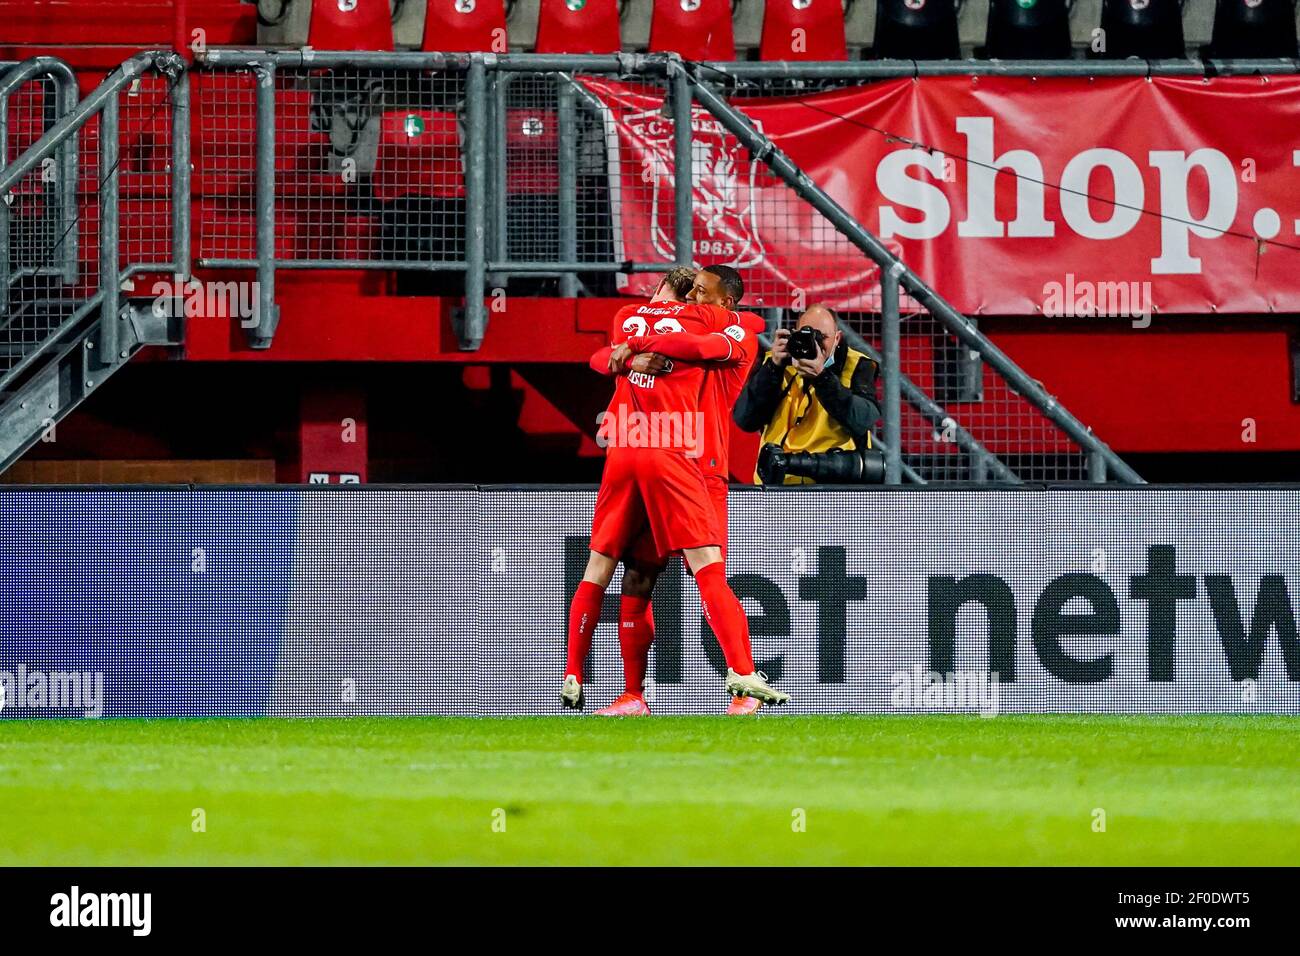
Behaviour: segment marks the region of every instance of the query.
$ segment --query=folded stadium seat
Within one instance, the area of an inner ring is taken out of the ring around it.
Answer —
[[[1072,48],[1066,0],[990,0],[984,57],[1003,59],[1070,59]]]
[[[375,197],[386,202],[407,195],[420,195],[435,198],[458,198],[464,195],[458,115],[449,111],[409,110],[386,112],[382,117],[378,157],[372,181]]]
[[[511,107],[506,110],[506,240],[510,257],[552,260],[559,257],[558,217],[559,213],[559,186],[557,158],[559,145],[558,118],[553,109],[538,107]]]
[[[1133,56],[1150,59],[1173,58],[1184,58],[1186,54],[1183,33],[1180,0],[1103,0],[1101,25],[1107,45],[1100,55],[1112,59],[1121,59]]]
[[[956,8],[952,0],[878,0],[873,44],[871,56],[877,59],[958,59],[960,54]]]
[[[735,60],[735,49],[731,0],[654,0],[648,46],[650,53],[676,52],[686,60]]]
[[[1298,56],[1294,0],[1217,0],[1211,43],[1204,51],[1207,56],[1215,58],[1294,58]]]
[[[537,31],[534,52],[556,54],[609,53],[619,52],[621,45],[618,0],[540,0]]]
[[[765,3],[760,46],[760,60],[846,60],[847,56],[844,11],[841,0],[769,0]]]
[[[398,260],[443,260],[461,258],[464,246],[465,203],[460,131],[456,112],[450,110],[412,109],[385,112],[381,121],[379,147],[372,181],[374,197],[384,203],[378,233],[370,238],[375,254]]]
[[[508,51],[505,5],[503,0],[428,0],[421,50],[429,52],[489,52],[504,53]]]
[[[557,159],[559,142],[557,117],[553,112],[528,108],[508,108],[506,112],[507,176],[507,192],[517,194],[555,194],[558,189],[558,174]]]
[[[389,0],[313,0],[307,44],[317,50],[360,51],[370,50],[389,51],[394,49],[393,28]]]

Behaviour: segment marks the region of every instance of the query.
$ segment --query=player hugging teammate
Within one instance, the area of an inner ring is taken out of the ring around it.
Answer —
[[[610,346],[592,357],[593,368],[616,377],[616,391],[601,425],[608,452],[593,518],[590,558],[570,607],[567,664],[560,700],[568,707],[581,708],[583,672],[606,589],[620,559],[625,567],[618,629],[626,692],[598,715],[648,716],[643,690],[653,632],[650,597],[655,581],[671,555],[679,554],[696,582],[704,612],[727,662],[726,691],[733,697],[728,714],[753,713],[762,702],[784,704],[790,696],[772,687],[753,665],[747,619],[725,576],[728,423],[733,406],[758,353],[757,336],[765,327],[758,315],[734,310],[744,293],[741,278],[732,267],[716,265],[698,271],[677,268],[664,277],[649,304],[626,306],[615,315]]]

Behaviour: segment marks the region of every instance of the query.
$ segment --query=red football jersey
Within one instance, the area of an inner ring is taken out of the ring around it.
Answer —
[[[757,336],[766,329],[766,322],[759,316],[751,312],[729,313],[738,317],[738,321],[733,320],[746,334],[739,338],[732,335],[737,360],[723,363],[710,363],[706,368],[706,385],[702,406],[705,416],[705,434],[704,453],[699,463],[706,475],[718,475],[727,481],[729,474],[729,424],[734,406],[759,353]]]
[[[617,311],[614,317],[609,337],[609,345],[614,346],[621,344],[638,329],[642,327],[641,323],[630,321],[643,305],[626,305]],[[620,409],[624,413],[632,408],[631,387],[626,375],[620,375],[615,378],[615,390],[606,413],[612,415],[620,414]]]
[[[630,371],[619,377],[607,414],[616,417],[602,426],[613,444],[637,445],[637,428],[643,428],[642,436],[683,435],[688,441],[674,444],[651,440],[652,446],[681,451],[698,460],[705,473],[726,476],[728,457],[728,417],[758,352],[757,334],[764,328],[763,320],[754,314],[729,311],[716,306],[665,302],[623,307],[616,315],[610,339],[615,346],[633,337],[718,334],[726,344],[726,353],[711,361],[691,361],[685,356],[675,356],[672,372],[660,376]],[[640,412],[640,421],[629,422],[628,415]]]

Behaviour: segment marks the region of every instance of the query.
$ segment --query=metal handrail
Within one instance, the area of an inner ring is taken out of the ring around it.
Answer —
[[[1141,477],[1001,350],[894,255],[879,238],[868,231],[812,180],[767,136],[757,131],[745,115],[695,76],[691,76],[694,97],[765,166],[819,212],[840,232],[881,268],[882,286],[895,281],[960,341],[981,354],[982,359],[1002,375],[1015,390],[1083,448],[1099,456],[1122,482],[1141,483]]]
[[[80,95],[75,73],[65,61],[54,57],[42,56],[27,60],[7,70],[0,78],[0,170],[7,164],[10,98],[20,88],[35,79],[48,78],[54,83],[55,124],[76,107]],[[61,275],[64,283],[76,282],[77,266],[77,238],[74,230],[68,236],[66,225],[77,218],[77,198],[76,194],[78,153],[75,133],[62,144],[58,175],[49,190],[59,199],[52,207],[58,211],[54,235],[62,237],[63,250]],[[10,207],[8,202],[0,201],[0,314],[7,308],[9,288],[15,279],[27,271],[20,269],[17,277],[9,274],[9,245]]]
[[[1133,57],[1119,60],[1095,59],[1067,60],[927,60],[893,59],[832,61],[707,61],[697,64],[707,71],[742,79],[866,80],[911,77],[959,76],[1098,77],[1300,75],[1300,60],[1287,58],[1247,59],[1141,59]],[[210,48],[195,59],[211,66],[250,67],[269,62],[281,68],[371,68],[445,70],[467,70],[470,62],[478,60],[494,71],[562,72],[573,71],[613,73],[664,74],[676,55],[629,53],[612,54],[454,53],[411,51],[318,51],[307,48],[288,50]]]
[[[75,154],[76,135],[93,116],[100,115],[99,160],[104,181],[100,184],[98,290],[76,311],[80,313],[88,303],[98,302],[101,313],[98,346],[99,361],[109,367],[125,356],[117,350],[122,271],[119,261],[119,94],[150,68],[174,77],[172,145],[173,198],[172,207],[174,240],[172,260],[159,266],[180,276],[188,276],[190,203],[188,84],[180,56],[166,51],[142,52],[124,61],[87,96],[68,110],[30,147],[11,164],[0,168],[0,197],[8,193],[37,166],[56,153]],[[0,386],[12,381],[35,360],[39,348],[0,377]],[[59,66],[29,61],[33,71],[52,69],[56,75],[63,75]],[[60,336],[66,323],[46,337],[47,342]],[[69,180],[75,204],[76,172]],[[71,213],[75,221],[78,211],[74,208]]]

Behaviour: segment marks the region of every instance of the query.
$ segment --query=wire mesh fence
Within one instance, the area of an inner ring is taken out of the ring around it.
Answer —
[[[98,284],[97,234],[99,219],[98,196],[98,118],[93,116],[75,137],[20,178],[3,198],[0,227],[4,249],[0,295],[0,380],[26,361],[49,337],[67,321]],[[8,101],[5,167],[31,148],[55,122],[55,83],[46,76],[24,83]],[[69,189],[75,196],[75,205],[63,201]],[[63,162],[66,156],[75,157],[75,164]],[[70,184],[67,180],[70,169],[75,177]]]
[[[136,78],[119,95],[118,167],[120,203],[119,214],[119,264],[121,268],[133,267],[146,275],[165,272],[174,259],[172,167],[172,121],[171,80],[163,75],[148,73]],[[89,180],[84,177],[87,202],[99,195],[109,170],[100,170],[98,179]]]
[[[88,316],[101,291],[101,220],[109,196],[111,177],[116,177],[118,227],[111,235],[117,247],[116,262],[128,290],[169,272],[174,258],[173,229],[171,91],[169,79],[147,72],[134,78],[116,93],[117,128],[107,128],[103,111],[95,112],[42,154],[37,163],[17,180],[2,201],[0,231],[0,381],[8,382],[65,332]],[[57,84],[47,75],[22,84],[8,100],[4,166],[8,166],[30,150],[59,120]],[[101,130],[114,134],[118,155],[108,167],[103,164]]]
[[[463,75],[447,70],[275,70],[275,256],[283,264],[322,262],[350,266],[406,264],[413,268],[464,257],[465,197],[462,157]],[[194,145],[194,191],[200,253],[205,258],[251,260],[256,257],[255,155],[257,134],[256,91],[259,74],[250,71],[201,73],[194,89],[198,123]]]
[[[469,266],[468,204],[483,204],[486,283],[515,292],[605,295],[649,293],[656,269],[679,259],[677,116],[668,78],[652,72],[606,73],[571,70],[488,70],[484,123],[486,189],[477,199],[468,196],[471,110],[464,64],[378,68],[362,67],[205,70],[195,83],[196,123],[194,188],[200,261],[251,266],[258,264],[256,174],[258,76],[274,76],[275,256],[279,267],[392,268],[445,273],[452,281]],[[880,270],[844,234],[739,144],[698,102],[690,112],[690,248],[680,259],[733,264],[746,276],[748,306],[776,313],[786,324],[818,301],[834,305],[846,325],[880,350]],[[1068,481],[1088,478],[1086,452],[932,315],[904,296],[900,364],[905,380],[900,442],[904,461],[928,482],[983,480]],[[735,99],[804,95],[845,83],[784,78],[761,81],[717,77],[721,89]],[[787,251],[779,263],[771,256],[764,236],[778,230]]]

